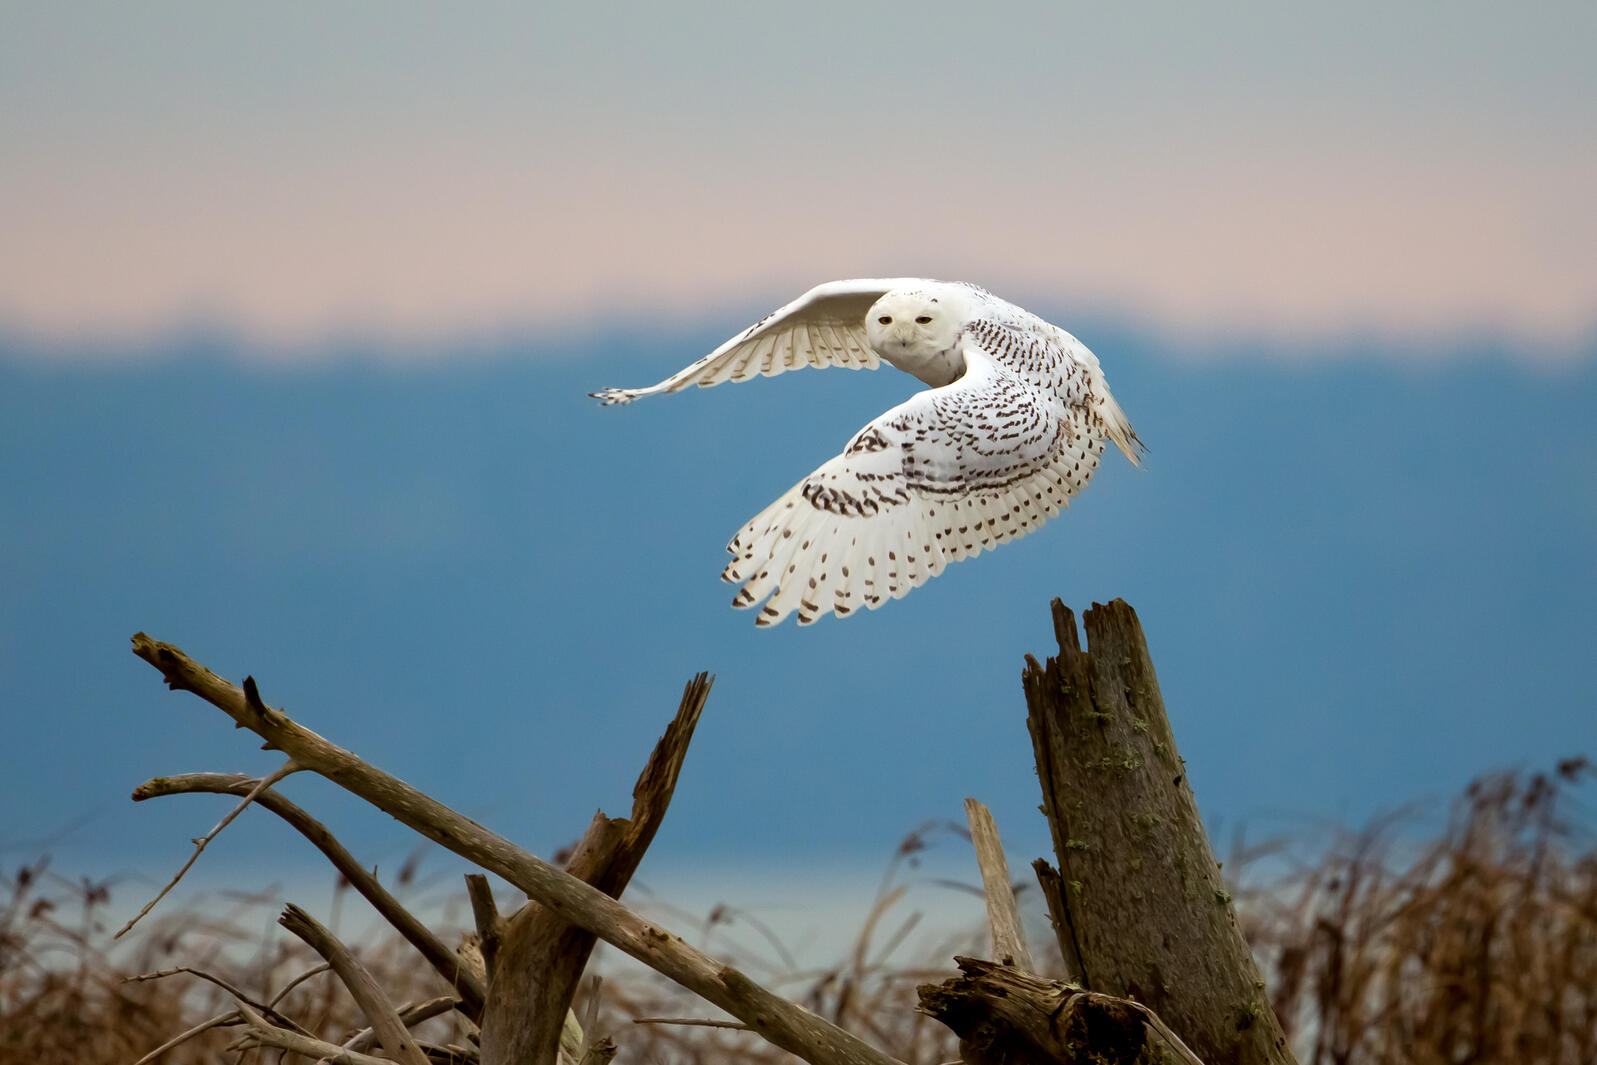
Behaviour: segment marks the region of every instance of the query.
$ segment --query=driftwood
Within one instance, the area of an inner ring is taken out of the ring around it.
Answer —
[[[919,987],[920,1009],[960,1035],[962,1059],[971,1065],[1162,1065],[1169,1062],[1204,1063],[1146,1007],[1125,999],[1086,991],[1075,984],[1041,978],[1028,971],[1031,966],[999,833],[988,808],[971,797],[965,803],[984,888],[994,950],[1000,963],[956,957],[963,975],[939,985]]]
[[[293,771],[313,771],[367,801],[423,835],[511,883],[565,923],[597,936],[734,1016],[771,1043],[814,1065],[900,1065],[858,1038],[754,982],[740,971],[700,952],[675,935],[629,911],[602,890],[543,861],[292,720],[262,700],[252,677],[240,687],[224,680],[177,649],[140,633],[133,638],[133,652],[157,669],[171,689],[191,692],[226,713],[238,726],[258,734],[267,749],[281,751],[290,760],[274,777]],[[636,827],[622,830],[612,853],[622,867],[640,857],[627,849],[645,846],[663,809],[649,805],[667,798],[680,764],[680,751],[645,770],[648,787],[640,781],[641,816]],[[238,1010],[250,1025],[250,1040],[284,1047],[304,1036],[273,1025],[242,1003]],[[707,695],[710,679],[701,673],[684,693],[684,704]],[[258,801],[272,792],[265,780],[252,782],[251,796]],[[502,935],[496,956],[496,968],[506,968],[506,948]],[[609,1052],[602,1040],[587,1051],[597,1061]],[[605,879],[605,862],[593,860],[595,879]],[[556,1060],[551,1046],[548,1056],[530,1065],[551,1065]],[[527,986],[552,986],[535,978]],[[616,826],[605,818],[605,834]],[[158,794],[157,781],[144,787]]]
[[[1293,1062],[1224,888],[1178,754],[1139,623],[1123,601],[1094,606],[1084,617],[1090,652],[1082,652],[1072,613],[1057,600],[1052,603],[1059,654],[1042,667],[1029,655],[1023,681],[1043,798],[1060,867],[1034,863],[1070,980],[1046,980],[1015,965],[960,958],[961,977],[919,989],[922,1009],[960,1034],[962,1058],[972,1065],[1092,1065],[1167,1062],[1288,1065]],[[1011,911],[1013,902],[996,830],[982,805],[967,799],[1000,962],[1025,955]]]
[[[326,827],[280,793],[269,789],[257,793],[254,803],[278,815],[312,842],[344,877],[402,937],[409,941],[460,996],[459,1010],[474,1023],[479,1019],[486,987],[445,943],[407,910],[343,847]],[[219,793],[243,797],[255,792],[260,781],[242,774],[195,773],[156,778],[134,789],[133,801],[186,793]]]
[[[483,1020],[482,1062],[486,1065],[554,1061],[569,1006],[595,942],[595,934],[533,900],[501,925],[493,951],[491,978]],[[687,686],[677,714],[654,750],[635,787],[631,818],[610,818],[600,811],[564,866],[566,872],[614,898],[620,897],[662,821],[711,684],[702,674]]]
[[[961,957],[955,959],[963,975],[945,983],[920,988],[921,1008],[960,1035],[963,1060],[977,1065],[1163,1065],[1180,1062],[1204,1065],[1149,1009],[1127,999],[1088,991],[993,962]]]
[[[1133,999],[1151,1008],[1205,1061],[1241,1065],[1282,1065],[1293,1061],[1237,919],[1204,830],[1168,720],[1142,630],[1133,610],[1121,600],[1092,607],[1083,617],[1089,650],[1081,651],[1072,613],[1056,599],[1052,606],[1060,654],[1043,665],[1028,656],[1023,679],[1045,811],[1051,827],[1059,871],[1038,870],[1053,921],[1076,979],[1090,991]]]
[[[396,1007],[378,983],[355,958],[354,954],[327,929],[299,907],[289,905],[278,921],[282,926],[303,940],[325,959],[337,974],[370,1022],[379,1044],[390,1056],[406,1065],[427,1065],[428,1059],[409,1032]]]
[[[157,778],[134,792],[138,799],[188,792],[228,793],[244,800],[196,846],[195,855],[251,803],[275,812],[311,840],[450,985],[454,994],[401,1007],[388,1000],[346,949],[304,913],[290,906],[282,923],[317,949],[357,1001],[372,1026],[338,1047],[316,1038],[272,1007],[235,993],[236,1009],[182,1034],[145,1061],[216,1025],[242,1025],[241,1046],[270,1046],[337,1061],[467,1062],[490,1065],[602,1065],[617,1051],[593,1029],[595,993],[584,1025],[568,1009],[594,943],[601,938],[736,1018],[729,1021],[643,1017],[638,1023],[702,1024],[746,1030],[814,1065],[901,1065],[892,1058],[638,916],[617,902],[665,814],[711,682],[703,673],[686,687],[677,713],[637,782],[630,818],[596,816],[562,871],[299,725],[263,701],[252,678],[235,687],[174,648],[139,633],[133,647],[174,689],[193,692],[288,757],[282,768],[262,778],[203,773]],[[1028,656],[1023,679],[1038,770],[1059,864],[1034,863],[1069,979],[1049,980],[1034,973],[997,828],[983,804],[967,799],[967,814],[984,885],[996,961],[958,958],[959,977],[919,988],[921,1009],[959,1034],[963,1059],[972,1065],[1151,1063],[1289,1065],[1292,1061],[1237,923],[1188,787],[1136,615],[1120,600],[1085,613],[1090,652],[1080,649],[1072,613],[1055,600],[1054,622],[1061,653],[1043,666]],[[466,878],[477,930],[471,948],[453,952],[362,869],[326,828],[274,790],[279,780],[301,771],[316,772],[525,893],[529,901],[503,918],[485,876]],[[464,1017],[473,1047],[440,1047],[414,1040],[408,1028],[449,1009]]]
[[[966,798],[965,805],[973,846],[982,878],[992,940],[994,956],[999,963],[1028,971],[1034,969],[1030,953],[1026,945],[1020,918],[999,833],[991,813],[985,805],[973,798]]]

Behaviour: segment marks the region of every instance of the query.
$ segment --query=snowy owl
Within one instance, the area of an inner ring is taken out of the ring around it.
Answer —
[[[767,376],[806,366],[875,369],[881,359],[932,386],[864,426],[844,449],[758,514],[731,541],[723,580],[743,584],[732,604],[740,609],[761,605],[755,624],[772,626],[796,610],[800,626],[831,612],[841,617],[903,596],[953,563],[1026,534],[1057,513],[1088,482],[1109,440],[1135,465],[1142,444],[1113,397],[1094,354],[1071,334],[973,284],[899,278],[842,280],[822,284],[753,325],[691,365],[651,387],[593,392],[605,405],[624,404],[644,396]]]

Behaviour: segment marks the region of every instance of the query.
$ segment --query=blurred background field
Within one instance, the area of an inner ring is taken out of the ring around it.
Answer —
[[[1597,1053],[1597,841],[1593,835],[1589,763],[1571,758],[1545,773],[1489,775],[1469,785],[1438,834],[1416,833],[1425,810],[1391,812],[1358,831],[1324,829],[1235,847],[1224,863],[1278,1013],[1304,1063],[1536,1063],[1580,1065]],[[363,1026],[347,993],[324,973],[281,993],[320,961],[270,923],[285,899],[273,889],[219,895],[201,910],[162,910],[125,943],[106,949],[111,896],[129,888],[73,879],[43,860],[7,872],[0,934],[0,1060],[48,1065],[129,1063],[204,1020],[231,1011],[233,992],[270,1004],[310,1029],[351,1035]],[[836,930],[846,943],[822,965],[801,964],[759,911],[725,903],[691,913],[645,894],[628,900],[669,927],[912,1065],[949,1061],[958,1054],[949,1032],[914,1011],[914,986],[946,978],[954,952],[980,956],[987,951],[979,887],[930,876],[915,860],[934,836],[959,830],[930,824],[907,837],[887,865],[872,909],[858,925]],[[716,1012],[655,974],[600,951],[599,1029],[619,1042],[625,1060],[655,1062],[779,1061],[785,1058],[756,1038],[722,1029],[634,1022],[639,1018],[712,1018]],[[399,1004],[426,1001],[449,990],[401,943],[363,923],[360,901],[335,888],[331,919]],[[451,890],[420,852],[389,879],[406,903],[435,911],[444,928],[470,923],[463,896],[437,901]],[[1019,893],[1039,963],[1057,972],[1058,958],[1035,885]],[[927,932],[915,899],[929,889],[962,900],[964,915]],[[237,1033],[223,1026],[169,1051],[170,1061],[214,1060]],[[466,1039],[457,1022],[441,1017],[418,1030],[439,1045]]]

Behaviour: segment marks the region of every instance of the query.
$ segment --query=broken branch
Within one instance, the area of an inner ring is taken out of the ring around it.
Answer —
[[[228,814],[205,836],[194,839],[195,851],[170,881],[132,918],[112,938],[119,938],[129,931],[169,893],[196,862],[207,846],[263,792],[277,782],[301,768],[290,758],[285,764],[271,774],[255,782],[255,786],[232,811]]]
[[[974,798],[966,798],[965,805],[971,836],[982,878],[995,960],[1028,971],[1033,971],[1033,964],[1025,942],[1020,916],[1000,838],[994,819],[986,806]]]
[[[288,905],[278,922],[326,959],[376,1031],[383,1049],[407,1065],[428,1065],[428,1059],[412,1038],[389,997],[343,943],[305,911],[294,905]]]
[[[132,798],[137,802],[161,796],[190,793],[255,794],[255,803],[280,817],[321,851],[344,878],[401,936],[411,943],[460,996],[462,1011],[475,1022],[480,1016],[485,987],[444,942],[410,912],[368,872],[320,821],[275,790],[258,788],[259,781],[244,774],[194,773],[154,778],[135,789]]]
[[[133,638],[133,652],[160,672],[170,688],[194,693],[301,764],[361,797],[422,834],[515,885],[572,924],[580,926],[744,1022],[773,1044],[817,1065],[896,1065],[893,1059],[836,1026],[760,986],[738,970],[705,955],[671,933],[639,917],[600,890],[549,865],[396,778],[373,767],[262,702],[250,677],[242,690],[189,658],[181,650],[140,633]],[[703,674],[695,682],[709,688]]]

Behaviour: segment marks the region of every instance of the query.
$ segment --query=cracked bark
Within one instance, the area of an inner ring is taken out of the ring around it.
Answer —
[[[1058,864],[1057,878],[1040,868],[1055,927],[1081,984],[1089,990],[1139,1001],[1149,1007],[1205,1061],[1257,1065],[1286,1065],[1293,1062],[1215,860],[1163,704],[1154,669],[1136,613],[1119,599],[1088,609],[1083,618],[1088,650],[1080,650],[1073,614],[1056,599],[1052,605],[1059,654],[1042,665],[1028,655],[1023,681],[1038,770]]]

